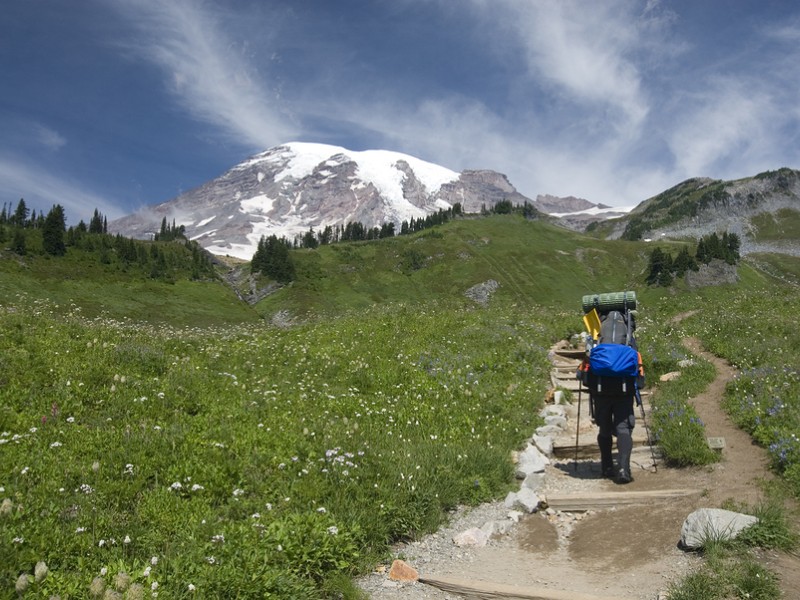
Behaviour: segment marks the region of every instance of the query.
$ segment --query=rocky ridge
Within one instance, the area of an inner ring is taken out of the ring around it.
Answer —
[[[291,240],[312,228],[318,232],[329,226],[345,226],[350,221],[370,228],[393,222],[398,232],[403,221],[421,218],[459,203],[464,212],[477,213],[503,200],[518,204],[529,202],[502,174],[487,170],[467,170],[459,173],[405,154],[380,150],[357,152],[338,147],[319,144],[289,143],[258,154],[235,166],[220,176],[173,199],[109,223],[109,231],[129,237],[148,238],[158,232],[163,219],[185,227],[186,235],[214,254],[250,260],[261,236],[277,235]]]

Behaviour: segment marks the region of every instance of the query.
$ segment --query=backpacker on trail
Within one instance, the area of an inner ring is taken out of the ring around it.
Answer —
[[[601,454],[601,468],[604,477],[615,478],[620,483],[631,482],[630,457],[632,446],[631,433],[635,425],[634,400],[641,406],[640,388],[645,383],[642,362],[635,339],[636,298],[635,291],[620,292],[588,295],[583,297],[584,322],[588,331],[585,358],[578,370],[577,377],[588,390],[592,418],[599,426],[598,441]],[[614,466],[612,455],[613,437],[617,437],[618,465]]]

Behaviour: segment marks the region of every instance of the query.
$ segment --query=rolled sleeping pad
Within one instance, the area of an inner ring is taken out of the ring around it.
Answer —
[[[625,291],[623,292],[615,292],[596,294],[584,295],[582,299],[582,307],[584,313],[588,313],[594,308],[601,314],[611,311],[625,311],[626,309],[635,310],[637,306],[636,293],[633,291]]]

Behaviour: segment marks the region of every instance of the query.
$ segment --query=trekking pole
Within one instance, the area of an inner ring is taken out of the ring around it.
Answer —
[[[579,439],[580,418],[581,412],[581,402],[582,382],[579,381],[578,398],[578,410],[577,414],[576,437],[575,449],[574,462],[574,471],[577,472],[578,466]]]
[[[651,457],[653,462],[654,472],[657,472],[657,465],[655,453],[649,429],[646,421],[645,412],[641,395],[637,384],[635,388],[636,401],[640,409],[642,420],[646,433],[647,441],[651,451]]]

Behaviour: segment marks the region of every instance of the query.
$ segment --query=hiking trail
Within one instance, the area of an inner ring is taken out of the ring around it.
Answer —
[[[423,539],[397,548],[394,554],[419,571],[420,582],[399,582],[388,580],[388,565],[358,582],[373,600],[456,600],[466,598],[509,598],[551,600],[657,600],[668,587],[699,566],[701,556],[678,549],[682,523],[691,512],[701,507],[719,507],[727,499],[753,506],[762,499],[760,481],[771,476],[766,451],[754,444],[748,434],[737,428],[719,406],[726,386],[737,373],[727,362],[703,350],[697,338],[686,338],[683,343],[689,351],[715,365],[716,377],[705,391],[690,401],[705,425],[707,436],[725,438],[721,461],[708,467],[670,468],[659,460],[655,469],[638,408],[631,465],[634,481],[624,486],[600,477],[600,462],[596,447],[596,428],[590,421],[586,393],[581,396],[579,459],[575,460],[575,435],[577,427],[577,392],[573,392],[567,427],[554,444],[554,456],[545,471],[542,488],[536,492],[546,497],[550,509],[523,516],[507,533],[493,535],[485,547],[457,547],[451,539],[456,534],[509,514],[501,501],[458,512],[446,527]],[[771,552],[763,552],[761,559],[779,575],[785,598],[800,598],[800,558]],[[566,387],[574,380],[578,353],[560,352],[564,347],[553,347],[553,384]]]

